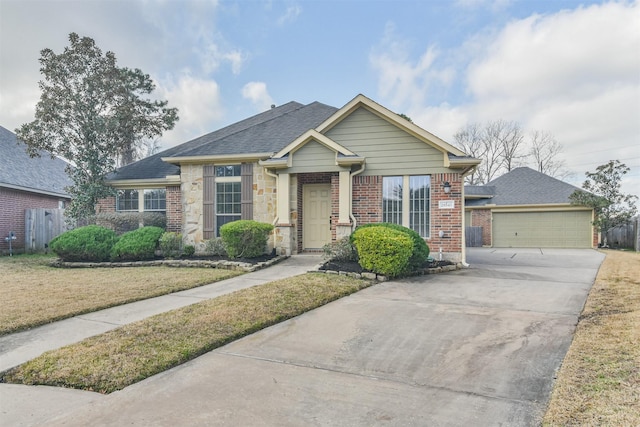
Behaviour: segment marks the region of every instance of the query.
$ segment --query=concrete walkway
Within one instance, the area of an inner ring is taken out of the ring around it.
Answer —
[[[78,342],[84,339],[157,314],[179,308],[236,291],[276,280],[301,274],[313,269],[323,261],[320,254],[304,254],[291,257],[271,267],[203,286],[162,296],[122,305],[78,316],[21,332],[0,337],[0,371],[4,371],[34,358],[45,352]],[[66,390],[50,387],[29,387],[5,384],[0,384],[0,426],[37,425],[51,416],[50,409],[55,408],[62,408],[78,399],[92,401],[94,393],[79,392],[75,390]],[[45,419],[37,417],[36,412],[41,412]],[[69,402],[69,395],[74,397]],[[30,417],[28,412],[34,412]]]
[[[604,256],[593,250],[470,249],[467,255],[472,267],[453,272],[382,283],[256,333],[222,347],[175,368],[108,395],[73,390],[0,384],[0,425],[99,426],[178,426],[243,425],[258,426],[425,426],[493,425],[538,426],[553,385],[553,378],[571,342],[577,320]]]

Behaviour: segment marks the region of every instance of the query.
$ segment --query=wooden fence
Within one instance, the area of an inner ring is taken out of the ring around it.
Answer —
[[[64,209],[55,209],[35,208],[35,209],[25,209],[25,252],[42,252],[46,250],[50,241],[55,237],[68,230],[65,222]]]
[[[640,217],[635,217],[626,224],[621,226],[610,229],[607,233],[607,242],[610,247],[621,248],[632,248],[637,251],[640,250],[640,236],[639,231],[640,227]]]
[[[465,239],[467,247],[482,247],[482,227],[478,226],[465,226]]]

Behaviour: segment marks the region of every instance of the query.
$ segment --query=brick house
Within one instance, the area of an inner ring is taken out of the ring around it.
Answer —
[[[464,194],[463,177],[481,161],[469,156],[437,137],[362,95],[358,95],[340,109],[316,102],[306,105],[290,102],[121,168],[108,181],[118,190],[116,197],[103,200],[95,209],[99,212],[126,211],[166,211],[168,230],[181,232],[185,243],[201,249],[204,241],[218,236],[220,226],[233,220],[250,219],[275,224],[275,230],[270,243],[280,255],[320,249],[326,243],[348,236],[357,225],[383,221],[401,224],[418,231],[425,239],[433,253],[442,251],[444,257],[453,261],[464,261]]]
[[[25,249],[25,210],[36,208],[54,209],[63,208],[70,202],[70,197],[64,189],[72,183],[65,171],[67,163],[57,158],[52,159],[48,153],[42,152],[40,157],[30,158],[26,151],[26,146],[18,140],[15,134],[0,125],[0,157],[3,161],[0,165],[0,253],[8,253],[9,245],[5,239],[11,231],[15,233],[16,240],[12,241],[12,249],[22,253]]]

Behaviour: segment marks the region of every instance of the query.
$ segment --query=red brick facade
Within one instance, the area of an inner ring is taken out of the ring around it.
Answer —
[[[462,197],[463,183],[463,179],[461,175],[456,173],[431,174],[431,235],[427,242],[431,250],[432,256],[436,257],[436,253],[441,250],[445,253],[462,253],[462,240],[464,231],[462,227],[462,219],[464,204]],[[454,208],[449,208],[441,207],[440,202],[445,202],[454,201]],[[448,194],[444,191],[444,182],[449,182],[451,188]],[[444,233],[440,238],[440,231]]]
[[[471,211],[471,223],[465,225],[470,226],[475,226],[482,227],[482,246],[492,246],[492,214],[490,209],[475,209]]]
[[[18,252],[24,251],[25,245],[25,210],[35,208],[56,209],[60,207],[60,201],[64,201],[65,205],[71,200],[69,199],[17,190],[0,187],[0,253],[7,253],[9,248],[8,242],[4,240],[12,230],[15,234],[16,240],[12,241],[12,249]]]
[[[166,230],[172,232],[182,232],[182,207],[181,186],[168,186],[166,189]]]
[[[358,225],[378,222],[382,221],[382,176],[361,176],[357,175],[353,177],[352,187],[352,212]]]

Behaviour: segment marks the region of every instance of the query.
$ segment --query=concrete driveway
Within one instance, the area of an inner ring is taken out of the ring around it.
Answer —
[[[48,421],[47,425],[86,426],[154,425],[159,426],[193,425],[292,426],[499,426],[536,426],[545,410],[555,374],[570,344],[577,320],[604,256],[594,250],[470,249],[467,257],[472,267],[459,271],[383,283],[220,348],[193,361],[107,396],[69,390],[68,399],[78,398],[76,408]]]

